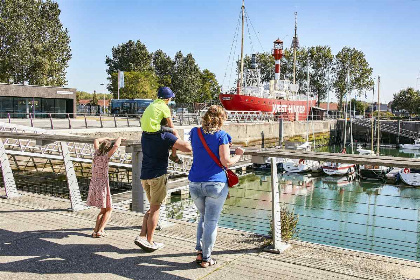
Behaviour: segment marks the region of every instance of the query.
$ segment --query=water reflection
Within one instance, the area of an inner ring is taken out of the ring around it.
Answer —
[[[279,174],[279,182],[281,190],[280,202],[300,216],[298,226],[300,230],[299,239],[319,243],[349,248],[410,259],[420,260],[419,233],[420,229],[419,214],[420,189],[407,188],[385,184],[369,182],[360,182],[348,177],[341,178],[313,177],[309,175],[289,174]],[[231,198],[227,200],[225,209],[219,225],[264,234],[268,234],[271,215],[271,195],[270,174],[251,175],[249,180],[243,179],[239,186],[231,190]]]

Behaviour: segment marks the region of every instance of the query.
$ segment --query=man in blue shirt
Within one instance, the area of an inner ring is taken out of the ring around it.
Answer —
[[[191,152],[192,150],[190,143],[177,138],[176,136],[168,132],[147,132],[143,131],[141,140],[143,155],[142,168],[140,178],[148,200],[150,204],[150,208],[146,213],[144,217],[140,235],[135,240],[135,244],[144,250],[150,252],[161,248],[165,245],[153,241],[153,237],[155,229],[158,223],[160,206],[166,197],[167,191],[167,184],[168,178],[167,173],[169,150],[173,147],[183,152]]]

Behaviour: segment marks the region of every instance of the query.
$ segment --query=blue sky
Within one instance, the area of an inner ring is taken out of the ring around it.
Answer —
[[[58,0],[61,11],[61,21],[68,30],[71,38],[72,57],[67,70],[68,86],[89,92],[106,90],[100,83],[107,83],[105,59],[106,55],[110,56],[112,47],[130,40],[141,40],[147,47],[150,52],[160,49],[172,57],[180,49],[184,54],[192,53],[201,69],[208,69],[216,74],[217,79],[222,83],[226,70],[231,46],[240,11],[241,0]],[[376,76],[381,74],[381,101],[391,101],[393,93],[409,86],[415,87],[420,68],[420,0],[375,1],[371,0],[334,0],[308,1],[298,0],[247,0],[245,3],[247,12],[255,29],[258,33],[259,41],[252,35],[253,51],[271,51],[273,41],[278,38],[285,40],[285,46],[289,47],[293,36],[294,20],[294,11],[298,11],[298,34],[301,46],[329,45],[335,54],[345,46],[353,47],[363,51]],[[245,42],[245,53],[252,52],[247,36]],[[235,45],[237,57],[240,47]],[[229,70],[225,82],[229,81]],[[368,101],[373,98],[369,93]]]

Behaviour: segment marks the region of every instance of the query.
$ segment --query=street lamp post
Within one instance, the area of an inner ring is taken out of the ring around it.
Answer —
[[[103,112],[105,115],[105,91],[103,94]],[[104,83],[99,84],[102,86],[104,86]]]

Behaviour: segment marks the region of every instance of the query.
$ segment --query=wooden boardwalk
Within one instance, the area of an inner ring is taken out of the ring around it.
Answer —
[[[92,208],[77,212],[66,211],[70,204],[67,200],[26,193],[15,199],[0,199],[0,275],[0,279],[29,279],[33,280],[44,279],[166,279],[227,279],[231,280],[262,279],[342,280],[365,279],[416,279],[420,274],[420,263],[366,253],[296,241],[291,242],[292,248],[281,254],[273,254],[262,251],[263,239],[248,233],[220,228],[213,256],[219,261],[217,265],[204,269],[194,263],[194,249],[196,224],[174,221],[171,226],[156,232],[156,240],[165,244],[164,249],[151,253],[145,253],[132,242],[139,232],[142,215],[135,212],[114,210],[108,228],[108,237],[96,239],[90,237],[98,209]]]

